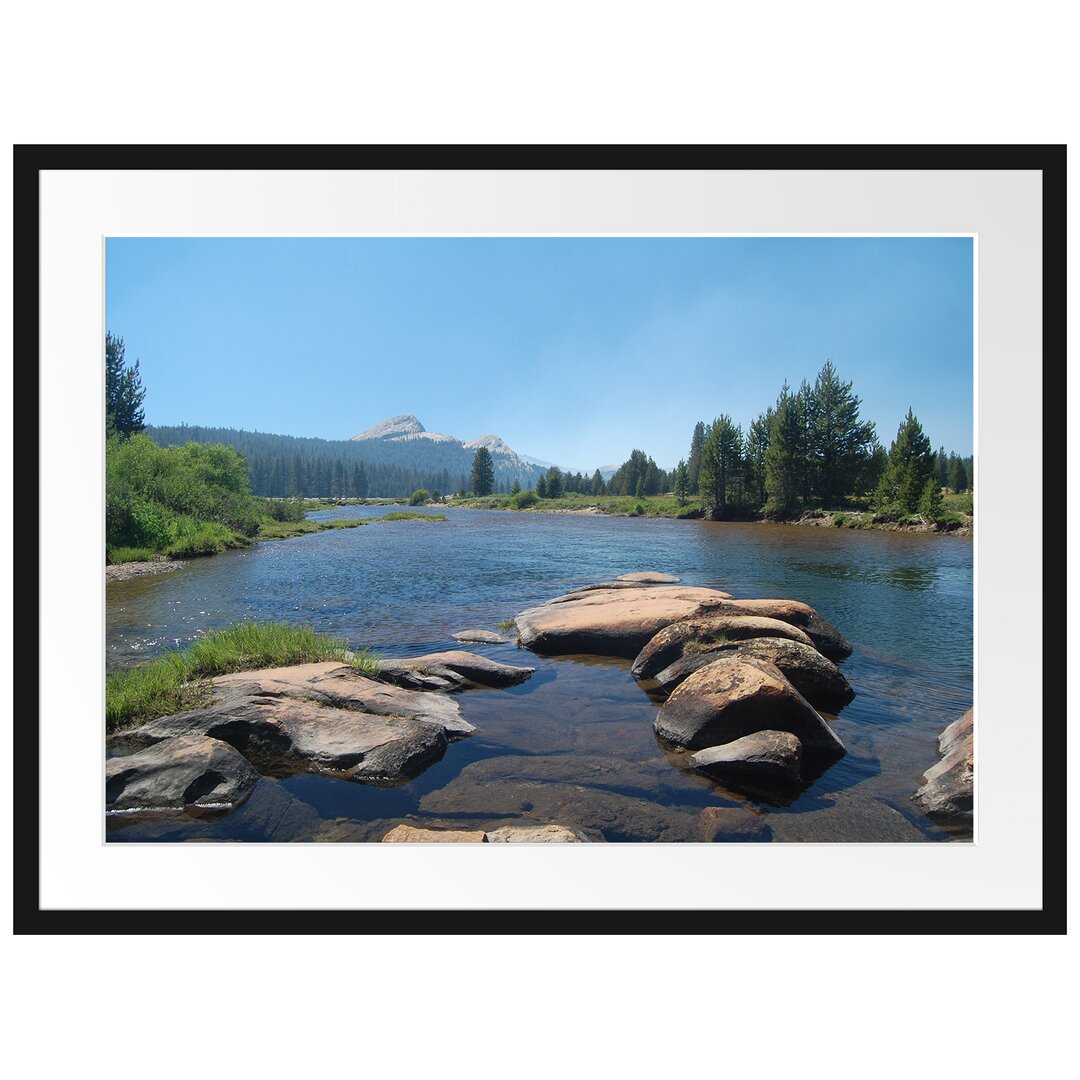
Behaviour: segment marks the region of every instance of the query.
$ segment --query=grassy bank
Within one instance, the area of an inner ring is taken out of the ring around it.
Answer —
[[[572,493],[553,499],[538,499],[534,501],[510,495],[497,495],[462,498],[455,496],[451,498],[449,505],[456,507],[503,510],[516,510],[520,512],[589,512],[620,516],[636,516],[682,518],[691,516],[696,512],[700,513],[701,503],[697,497],[689,498],[683,504],[673,495],[661,495],[638,498],[633,496],[594,496]]]
[[[727,520],[783,522],[866,530],[891,531],[955,532],[966,535],[972,530],[972,493],[944,495],[942,511],[930,519],[918,514],[906,515],[870,511],[865,501],[850,500],[850,506],[841,510],[809,509],[785,518],[768,516],[762,513],[741,509],[731,514]],[[509,495],[461,498],[452,497],[450,506],[477,509],[518,511],[524,513],[595,513],[620,516],[679,518],[702,517],[701,499],[690,496],[683,504],[675,495],[662,495],[640,498],[629,496],[592,496],[570,494],[554,499],[525,499]]]
[[[446,515],[439,513],[428,513],[412,511],[398,511],[385,514],[378,518],[368,519],[377,522],[399,521],[408,520],[441,521],[446,521]]]
[[[285,623],[248,621],[237,624],[225,630],[209,632],[184,649],[108,677],[106,685],[106,721],[108,730],[115,730],[157,717],[205,705],[209,697],[209,678],[232,672],[312,662],[339,660],[366,674],[375,675],[379,669],[379,657],[366,650],[353,654],[343,639],[319,633],[309,626],[293,626]]]

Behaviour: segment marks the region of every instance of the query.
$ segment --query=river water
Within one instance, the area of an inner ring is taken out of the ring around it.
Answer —
[[[609,841],[698,841],[705,807],[740,807],[757,815],[758,837],[781,841],[936,841],[950,838],[909,802],[922,772],[936,761],[937,734],[973,703],[973,555],[971,538],[797,526],[448,509],[446,522],[384,522],[275,542],[192,562],[172,573],[113,583],[107,589],[106,664],[110,671],[181,646],[200,633],[246,618],[300,621],[347,638],[352,647],[371,646],[383,656],[411,656],[458,647],[449,635],[464,628],[490,629],[525,608],[582,585],[642,569],[675,573],[687,584],[721,588],[737,597],[790,598],[810,603],[855,645],[841,667],[858,696],[830,721],[849,753],[785,805],[751,797],[678,767],[678,758],[660,747],[651,728],[656,706],[629,674],[630,661],[589,658],[542,658],[511,645],[461,645],[495,659],[538,667],[533,678],[513,689],[468,691],[459,696],[463,717],[478,728],[411,783],[379,788],[310,774],[261,782],[245,806],[221,818],[115,816],[107,819],[109,840],[377,840],[396,823],[467,829],[554,822],[584,829]],[[315,513],[314,518],[381,517],[386,507],[358,507]]]

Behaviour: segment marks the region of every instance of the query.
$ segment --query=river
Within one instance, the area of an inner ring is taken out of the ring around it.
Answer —
[[[110,816],[108,840],[377,840],[396,823],[466,828],[559,822],[617,841],[697,841],[699,815],[706,806],[744,806],[763,816],[773,841],[924,842],[949,838],[909,803],[922,772],[936,761],[936,735],[973,703],[973,547],[970,538],[756,523],[722,523],[585,515],[447,510],[447,522],[383,522],[274,542],[191,562],[174,573],[113,583],[107,587],[106,664],[109,671],[183,645],[200,633],[246,618],[301,621],[388,656],[410,656],[457,647],[449,635],[464,628],[491,628],[521,610],[578,586],[638,570],[670,571],[687,584],[721,588],[737,597],[790,598],[810,603],[854,644],[854,653],[840,665],[858,696],[830,722],[849,752],[786,805],[754,801],[707,778],[680,771],[652,734],[656,706],[629,675],[629,660],[537,657],[512,645],[461,645],[496,659],[538,667],[532,679],[511,689],[470,691],[459,696],[463,716],[478,728],[473,736],[450,744],[443,758],[406,785],[381,788],[312,775],[262,780],[245,806],[221,818]],[[311,518],[380,517],[386,507],[352,507],[314,513]]]

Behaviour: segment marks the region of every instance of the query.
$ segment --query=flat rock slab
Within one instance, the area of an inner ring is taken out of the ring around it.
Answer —
[[[678,585],[661,588],[631,585],[626,588],[585,590],[561,596],[518,614],[515,620],[519,635],[519,644],[546,655],[590,654],[616,656],[633,659],[658,631],[669,624],[696,614],[704,603],[719,603],[731,598],[719,590]]]
[[[106,809],[111,812],[144,810],[181,809],[191,806],[207,809],[234,809],[248,798],[259,780],[259,774],[244,757],[229,745],[217,739],[193,735],[168,740],[127,756],[109,758],[106,762]]]
[[[391,687],[362,675],[347,666],[325,663],[227,675],[213,680],[211,704],[205,708],[156,719],[123,735],[126,740],[151,744],[195,734],[221,740],[236,749],[258,769],[271,775],[300,771],[327,773],[347,779],[378,783],[397,783],[414,775],[443,754],[450,736],[465,734],[475,729],[461,718],[457,703],[448,698]]]
[[[632,674],[638,679],[649,679],[693,649],[754,638],[778,637],[796,641],[813,650],[812,641],[803,631],[787,622],[767,617],[710,613],[678,621],[661,629],[639,652],[632,667]]]
[[[288,697],[311,701],[317,704],[387,716],[408,717],[443,727],[449,735],[468,734],[476,729],[462,719],[458,703],[450,697],[401,689],[362,674],[350,666],[332,662],[321,662],[219,676],[213,680],[214,691],[223,701],[231,697]]]
[[[645,571],[618,575],[616,581],[634,582],[644,584],[672,584],[679,583],[681,579],[673,574],[651,571]]]
[[[586,843],[591,841],[583,832],[560,825],[547,825],[543,826],[517,827],[504,827],[487,832],[487,841],[491,843]]]
[[[481,830],[442,830],[417,828],[401,823],[385,834],[382,839],[382,843],[487,843],[487,835]]]
[[[855,694],[848,681],[837,666],[814,648],[793,640],[775,637],[735,641],[715,642],[706,646],[684,646],[684,654],[653,677],[659,689],[669,693],[694,672],[718,659],[728,656],[741,657],[751,656],[773,662],[798,691],[816,708],[836,710],[852,701]]]
[[[969,838],[973,828],[973,711],[969,710],[960,719],[947,727],[939,738],[939,747],[945,747],[941,760],[922,775],[922,785],[913,796],[914,802],[927,816],[950,830]]]
[[[797,737],[786,731],[764,730],[735,740],[729,743],[704,749],[693,754],[689,760],[691,767],[715,776],[749,780],[766,784],[790,784],[800,779],[801,743]]]
[[[444,652],[427,654],[415,658],[389,659],[382,661],[379,678],[399,686],[426,689],[456,688],[470,685],[489,688],[516,685],[528,679],[537,668],[504,664],[464,650],[452,650]]]
[[[555,824],[539,826],[517,826],[501,827],[487,832],[479,830],[427,829],[400,824],[385,834],[381,841],[387,843],[582,843],[591,841],[582,831]]]
[[[688,749],[702,749],[727,743],[764,730],[786,731],[796,736],[806,752],[831,758],[841,758],[846,752],[842,743],[820,716],[773,663],[750,657],[718,659],[694,673],[678,686],[658,712],[654,723],[655,733],[669,742]]]
[[[490,631],[475,629],[470,629],[457,632],[450,636],[456,641],[467,643],[505,644],[511,642],[510,638],[504,635]]]

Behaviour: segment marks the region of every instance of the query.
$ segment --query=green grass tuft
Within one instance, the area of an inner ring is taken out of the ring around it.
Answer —
[[[378,522],[408,520],[441,521],[446,521],[446,515],[411,511],[398,511],[388,513],[378,518],[370,519]]]
[[[507,633],[516,629],[516,622],[512,617],[507,619],[501,620],[496,623],[496,629],[503,633]]]
[[[344,639],[316,632],[311,626],[294,626],[286,623],[245,621],[221,631],[209,632],[184,649],[109,676],[106,685],[106,723],[109,731],[164,715],[205,705],[209,698],[209,679],[225,673],[314,662],[337,660],[348,664],[363,674],[375,676],[379,670],[379,657],[366,648],[357,653],[350,652]]]

